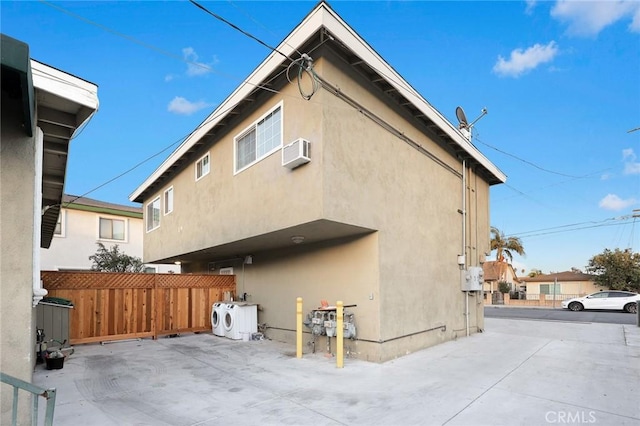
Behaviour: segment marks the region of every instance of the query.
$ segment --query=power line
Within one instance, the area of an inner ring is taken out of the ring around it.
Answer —
[[[287,59],[293,62],[293,59],[263,41],[255,36],[241,29],[241,28],[222,17],[211,11],[197,2],[193,0],[188,1],[206,13],[223,22],[244,35],[250,38],[274,52],[278,53]]]
[[[572,224],[562,225],[554,227],[540,229],[536,230],[510,234],[509,237],[527,238],[560,233],[588,229],[603,227],[626,225],[630,219],[634,218],[631,216],[623,216],[621,217],[608,218],[600,221],[591,221]],[[620,223],[607,223],[612,221],[620,221]],[[586,226],[580,226],[582,225],[588,225]]]
[[[601,173],[609,169],[606,169],[590,173],[586,175],[579,176],[571,175],[547,169],[540,166],[530,161],[521,158],[513,154],[507,152],[480,140],[477,133],[474,140],[479,142],[484,145],[496,151],[529,165],[544,172],[565,177],[577,179],[581,179],[589,177],[597,173]]]

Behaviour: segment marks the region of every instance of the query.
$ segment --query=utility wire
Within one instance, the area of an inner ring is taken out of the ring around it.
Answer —
[[[274,52],[278,53],[287,59],[293,62],[293,59],[256,37],[249,33],[241,29],[241,28],[222,17],[209,10],[197,2],[193,0],[188,1],[206,13],[223,22],[244,35],[252,39],[267,48]]]
[[[600,173],[609,169],[593,172],[586,175],[578,176],[566,174],[559,172],[553,171],[542,167],[530,161],[521,158],[513,154],[507,152],[480,140],[476,134],[473,140],[477,141],[486,146],[496,151],[529,165],[535,168],[548,173],[571,178],[580,179],[589,177],[597,173]]]
[[[131,42],[161,54],[180,61],[206,70],[232,80],[236,81],[240,80],[245,84],[250,84],[258,87],[260,86],[233,75],[222,72],[206,64],[189,60],[184,57],[168,51],[148,43],[139,40],[133,37],[91,20],[72,12],[57,5],[48,2],[44,0],[38,0],[43,4],[53,8],[76,19],[80,20]],[[260,87],[265,90],[274,91],[267,87]]]
[[[230,0],[227,2],[242,13],[252,21],[267,31],[272,35],[275,37],[280,37],[276,33],[272,31],[266,26],[257,20],[250,14],[247,11],[240,7],[234,2]],[[299,51],[296,47],[292,46],[288,43],[286,43],[287,45],[298,53],[298,55],[302,56],[302,52]]]
[[[587,229],[604,227],[617,226],[625,225],[628,223],[614,223],[608,224],[604,223],[600,224],[569,229],[559,230],[546,232],[542,232],[535,234],[526,235],[518,238],[526,239],[532,237],[548,235],[560,233],[580,230]],[[512,234],[513,236],[518,234]]]
[[[512,234],[508,236],[520,237],[524,237],[528,234],[535,234],[541,232],[548,231],[552,231],[574,227],[584,225],[596,225],[612,221],[619,220],[623,220],[626,218],[622,217],[623,218],[617,217],[619,218],[613,217],[615,218],[609,218],[599,221],[589,221],[557,226],[553,227],[538,229],[539,230],[528,231],[517,233]]]

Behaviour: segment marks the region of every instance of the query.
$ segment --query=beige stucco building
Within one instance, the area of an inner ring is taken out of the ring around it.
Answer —
[[[0,271],[0,372],[31,382],[35,362],[36,304],[47,292],[40,287],[40,249],[49,247],[54,233],[65,181],[69,142],[79,128],[86,124],[98,107],[97,89],[96,85],[46,65],[30,59],[28,45],[2,34],[2,70],[0,184],[0,248],[1,252]],[[1,411],[0,424],[11,424],[12,391],[3,385],[1,396]],[[23,397],[18,412],[18,424],[29,424],[30,400]]]
[[[144,233],[142,209],[136,206],[130,206],[106,202],[86,197],[75,196],[64,194],[62,200],[60,213],[51,244],[48,249],[41,249],[41,257],[40,264],[41,270],[90,270],[93,263],[88,257],[95,254],[98,247],[96,243],[101,243],[109,250],[116,244],[120,252],[130,256],[142,258],[143,254],[143,237]],[[145,264],[145,272],[152,273],[180,273],[180,265],[173,264]]]
[[[238,276],[238,293],[259,306],[258,322],[266,324],[269,338],[294,342],[296,297],[303,297],[305,313],[319,306],[322,300],[353,305],[358,339],[344,342],[350,355],[373,361],[382,361],[483,329],[482,292],[462,292],[463,269],[479,266],[489,248],[489,186],[505,182],[505,176],[391,67],[325,3],[320,3],[223,103],[129,197],[143,204],[145,219],[144,262],[182,262],[183,272],[216,272],[230,266]],[[167,190],[171,192],[171,212],[164,215]],[[297,168],[288,161],[297,159]]]
[[[546,299],[553,299],[562,300],[571,297],[575,297],[582,296],[599,291],[606,288],[596,285],[592,275],[583,273],[579,271],[566,271],[562,272],[537,275],[533,277],[524,277],[522,280],[526,286],[527,298],[538,298],[540,294],[545,294]]]

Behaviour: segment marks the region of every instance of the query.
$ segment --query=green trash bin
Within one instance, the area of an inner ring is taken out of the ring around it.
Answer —
[[[63,348],[69,347],[70,325],[70,311],[73,307],[73,303],[69,300],[55,297],[44,297],[38,304],[36,308],[36,327],[43,330],[45,342],[50,342],[56,346]]]

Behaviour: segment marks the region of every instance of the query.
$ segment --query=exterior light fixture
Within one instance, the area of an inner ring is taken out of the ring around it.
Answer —
[[[305,237],[303,236],[293,236],[292,235],[291,240],[294,244],[301,244],[305,239]]]

